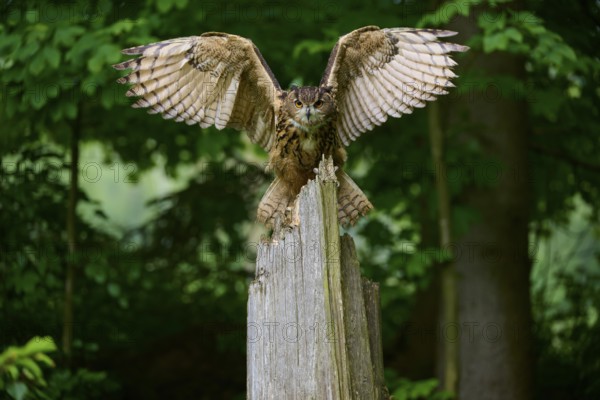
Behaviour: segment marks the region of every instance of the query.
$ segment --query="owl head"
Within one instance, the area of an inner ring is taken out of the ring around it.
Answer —
[[[335,107],[334,100],[329,87],[302,87],[292,86],[289,91],[285,93],[282,106],[285,110],[290,118],[299,126],[308,130],[317,127],[335,115]]]

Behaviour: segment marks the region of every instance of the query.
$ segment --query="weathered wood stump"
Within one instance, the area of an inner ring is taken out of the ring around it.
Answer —
[[[321,162],[317,179],[308,183],[299,194],[299,226],[285,232],[280,240],[264,243],[257,254],[256,277],[249,289],[247,337],[247,397],[254,400],[273,399],[388,399],[389,395],[384,383],[380,325],[379,285],[361,277],[353,240],[347,235],[340,238],[337,214],[337,182],[331,159]]]

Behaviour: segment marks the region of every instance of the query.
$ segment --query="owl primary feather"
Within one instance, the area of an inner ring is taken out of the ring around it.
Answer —
[[[196,36],[174,39],[123,50],[124,54],[142,56],[115,65],[116,70],[131,69],[130,73],[117,81],[133,85],[125,95],[139,97],[132,107],[148,108],[150,113],[159,113],[165,118],[199,125],[204,128],[214,125],[218,130],[228,127],[247,132],[252,141],[269,152],[269,167],[276,177],[259,203],[257,219],[269,226],[291,206],[303,185],[316,176],[314,171],[323,155],[332,157],[337,170],[338,187],[338,215],[340,222],[353,224],[373,207],[365,195],[343,170],[346,159],[345,147],[365,132],[385,122],[389,116],[400,117],[446,93],[455,75],[450,69],[457,64],[450,58],[449,53],[466,51],[469,47],[437,40],[456,33],[444,30],[401,28],[380,29],[374,25],[355,30],[341,37],[333,49],[319,87],[293,87],[283,90],[258,49],[249,39],[230,34],[211,32]]]

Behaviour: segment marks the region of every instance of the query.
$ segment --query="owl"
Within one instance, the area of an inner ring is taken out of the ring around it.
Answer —
[[[291,86],[287,91],[282,88],[256,46],[248,39],[232,34],[209,32],[201,35],[174,39],[123,50],[123,54],[140,56],[113,66],[119,70],[130,69],[129,74],[119,79],[119,83],[132,85],[125,95],[139,97],[132,107],[147,108],[150,113],[205,128],[213,125],[219,130],[227,127],[246,132],[252,141],[263,147],[269,154],[268,168],[275,176],[258,206],[257,219],[270,227],[290,209],[303,185],[315,177],[315,169],[323,156],[331,156],[337,169],[338,189],[338,219],[343,224],[353,224],[373,207],[363,192],[342,169],[347,158],[345,148],[362,134],[385,122],[389,116],[397,118],[425,105],[454,86],[450,79],[457,77],[450,69],[456,65],[448,53],[466,51],[469,47],[437,40],[457,33],[444,30],[401,28],[380,29],[376,26],[368,26],[353,31],[339,38],[332,51],[319,86]]]

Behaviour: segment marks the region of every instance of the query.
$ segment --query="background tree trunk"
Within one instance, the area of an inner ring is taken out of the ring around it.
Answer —
[[[503,53],[484,54],[471,50],[466,65],[480,76],[490,77],[487,85],[476,87],[466,80],[461,84],[468,92],[454,97],[448,104],[449,115],[466,119],[467,130],[460,133],[465,140],[476,140],[487,159],[499,162],[473,166],[475,175],[483,184],[469,186],[464,192],[466,203],[479,214],[479,218],[457,242],[456,266],[458,274],[459,310],[461,326],[459,399],[463,400],[508,399],[523,400],[532,398],[531,316],[529,279],[531,264],[528,254],[529,190],[527,153],[528,133],[527,104],[494,82],[495,76],[510,76],[522,79],[524,72],[524,63],[519,57]],[[449,28],[460,32],[464,39],[476,34],[478,11],[467,18],[457,18]],[[459,37],[456,42],[462,43],[463,39]]]
[[[439,338],[436,367],[441,386],[444,390],[456,393],[458,380],[458,350],[459,352],[456,277],[455,267],[450,260],[437,265],[440,269],[439,274],[441,292],[438,325],[442,334]],[[444,157],[444,133],[442,129],[440,116],[439,103],[433,101],[429,109],[429,128],[433,168],[435,172],[438,209],[439,239],[439,244],[443,254],[451,250],[452,246],[450,199],[447,177],[447,169]]]
[[[73,332],[74,326],[73,307],[73,297],[76,262],[77,240],[76,220],[77,196],[79,189],[79,144],[81,132],[81,108],[79,108],[77,117],[74,122],[72,127],[70,149],[70,155],[71,161],[70,165],[69,186],[69,194],[67,208],[67,218],[66,223],[67,229],[68,253],[66,260],[65,295],[64,299],[62,345],[63,353],[66,365],[71,367]]]

